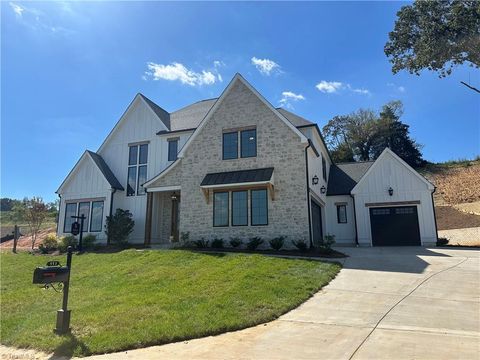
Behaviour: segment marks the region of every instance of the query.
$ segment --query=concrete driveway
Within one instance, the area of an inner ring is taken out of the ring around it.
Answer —
[[[339,250],[349,254],[339,275],[325,288],[298,308],[270,323],[239,331],[212,337],[119,353],[96,356],[97,359],[321,359],[480,359],[480,252],[476,250],[406,247],[402,248],[343,248]]]

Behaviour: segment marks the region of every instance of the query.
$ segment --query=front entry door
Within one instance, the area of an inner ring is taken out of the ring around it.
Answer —
[[[311,203],[312,217],[312,234],[313,242],[314,246],[318,246],[322,244],[323,242],[323,231],[322,227],[321,208],[316,202],[312,201]]]

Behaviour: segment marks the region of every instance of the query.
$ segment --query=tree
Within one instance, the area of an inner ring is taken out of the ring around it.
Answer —
[[[48,212],[47,207],[43,201],[42,197],[33,197],[30,199],[26,198],[19,204],[14,207],[15,217],[17,220],[21,220],[27,222],[30,230],[32,243],[31,247],[33,251],[41,226],[46,218]]]
[[[450,75],[454,67],[466,63],[475,68],[480,68],[480,1],[472,1],[449,0],[443,1],[417,1],[411,5],[403,6],[397,13],[397,18],[393,31],[389,33],[389,39],[384,48],[385,53],[392,65],[392,70],[394,74],[402,70],[406,70],[413,74],[419,75],[421,70],[426,69],[437,72],[441,78]],[[472,86],[462,82],[466,86],[480,93],[480,91]]]
[[[7,198],[1,198],[0,201],[0,210],[3,211],[12,211],[14,206],[22,202],[20,201],[15,199]]]
[[[105,232],[109,241],[113,241],[122,246],[126,245],[128,242],[128,238],[130,234],[133,230],[135,222],[132,219],[132,214],[129,210],[125,210],[118,208],[113,216],[107,216],[106,219]]]
[[[408,125],[401,122],[400,119],[403,113],[403,104],[399,101],[395,101],[387,104],[383,107],[381,112],[377,115],[374,111],[362,109],[349,115],[337,116],[331,119],[323,129],[324,136],[332,155],[333,160],[337,162],[354,161],[362,161],[375,160],[387,146],[389,147],[410,165],[416,167],[421,166],[424,162],[420,151],[421,147],[410,137]]]

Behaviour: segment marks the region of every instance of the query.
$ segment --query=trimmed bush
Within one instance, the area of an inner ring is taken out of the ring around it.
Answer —
[[[56,235],[54,234],[48,234],[44,239],[42,243],[39,245],[39,249],[41,253],[46,254],[53,251],[57,250],[58,246],[59,246]]]
[[[236,237],[232,237],[229,242],[232,247],[235,248],[240,247],[242,244],[242,240],[240,238]]]
[[[300,240],[294,241],[296,240],[292,241],[292,242],[295,247],[302,252],[306,252],[308,249],[308,245],[306,241],[304,240]]]
[[[250,238],[246,245],[248,250],[255,250],[265,241],[260,237],[252,237],[254,238]]]
[[[214,248],[223,248],[224,246],[224,240],[221,238],[214,238],[216,239],[212,240],[211,247]]]
[[[61,238],[58,244],[58,250],[61,252],[66,252],[68,247],[68,246],[72,246],[73,250],[74,249],[77,247],[78,243],[77,239],[73,236],[72,235],[68,235]]]
[[[94,249],[95,247],[96,239],[96,235],[94,234],[89,234],[85,236],[84,236],[82,240],[82,243],[83,249]]]
[[[113,216],[106,216],[106,229],[105,233],[112,242],[117,244],[121,246],[126,246],[128,243],[128,238],[130,234],[133,230],[135,223],[132,219],[133,215],[129,210],[125,210],[118,208]]]
[[[198,248],[207,248],[209,243],[209,241],[204,239],[205,238],[201,238],[200,240],[193,241],[193,245],[194,245]]]
[[[444,246],[448,245],[449,240],[446,238],[438,238],[437,243],[436,241],[436,246]]]
[[[270,240],[269,243],[272,249],[278,251],[283,247],[285,240],[285,236],[280,236]]]
[[[324,240],[322,244],[319,247],[319,249],[322,253],[329,254],[333,251],[331,247],[335,242],[335,235],[328,234],[324,236]]]

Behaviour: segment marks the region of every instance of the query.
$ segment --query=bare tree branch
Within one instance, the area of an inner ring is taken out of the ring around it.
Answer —
[[[476,91],[476,92],[480,93],[480,90],[462,81],[459,82],[472,90]]]

